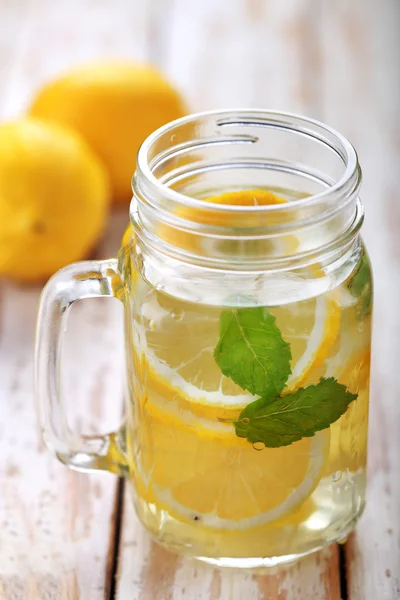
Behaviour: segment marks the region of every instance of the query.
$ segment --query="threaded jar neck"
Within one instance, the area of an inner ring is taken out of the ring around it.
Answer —
[[[319,122],[290,114],[259,110],[235,110],[202,113],[186,117],[165,125],[149,136],[140,149],[133,184],[134,197],[131,206],[131,220],[139,239],[146,245],[174,259],[209,268],[240,270],[286,269],[314,261],[345,248],[353,242],[362,223],[363,213],[358,197],[361,175],[356,153],[351,144],[339,133]],[[267,189],[287,200],[282,204],[242,206],[204,202],[205,198],[231,191],[246,190]]]

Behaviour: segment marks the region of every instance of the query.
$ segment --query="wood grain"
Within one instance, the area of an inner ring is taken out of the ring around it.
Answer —
[[[357,0],[350,3],[342,0],[335,3],[326,2],[321,32],[323,63],[324,119],[339,129],[352,140],[358,151],[364,174],[364,180],[361,194],[366,211],[364,237],[372,259],[375,282],[375,303],[369,443],[369,458],[367,508],[354,534],[346,546],[348,588],[350,600],[394,600],[400,598],[400,441],[398,433],[400,425],[399,382],[397,360],[400,350],[400,323],[399,236],[400,92],[400,4],[395,0],[381,2]]]
[[[232,0],[228,3],[209,0],[189,4],[186,0],[174,0],[167,13],[158,12],[160,25],[169,31],[168,45],[164,48],[161,65],[184,92],[193,110],[240,107],[262,107],[318,115],[315,69],[318,69],[319,57],[314,41],[318,24],[314,17],[319,14],[319,2],[312,0],[291,0],[268,2],[261,0]]]
[[[32,361],[34,329],[40,288],[21,288],[4,282],[1,287],[0,351],[0,410],[2,417],[0,425],[0,529],[0,597],[8,600],[45,598],[50,600],[87,598],[91,600],[103,597],[110,582],[107,552],[114,539],[114,510],[117,479],[110,475],[85,475],[69,471],[47,452],[40,439],[32,389],[33,368]],[[72,308],[64,379],[67,397],[71,406],[71,417],[88,433],[116,425],[121,409],[121,333],[121,316],[119,307],[110,302],[89,307],[87,302]]]
[[[88,475],[75,473],[62,466],[42,445],[37,424],[32,386],[34,330],[41,286],[23,287],[2,281],[0,290],[0,600],[96,600],[109,597],[115,546],[115,518],[117,479],[108,474]],[[144,13],[139,3],[115,2],[120,10],[110,12],[107,1],[56,3],[50,1],[6,0],[0,3],[0,117],[15,117],[27,103],[34,90],[48,77],[77,62],[100,56],[141,54],[144,46]],[[122,346],[121,307],[117,301],[97,301],[78,303],[73,307],[66,344],[64,382],[71,410],[70,418],[78,428],[88,433],[108,431],[119,425],[122,399]],[[99,257],[115,255],[128,215],[115,215],[105,236],[106,242],[96,251]]]
[[[270,570],[268,574],[259,575],[224,569],[215,569],[205,564],[173,554],[151,541],[143,529],[134,512],[129,489],[127,489],[124,506],[124,520],[117,578],[117,600],[126,600],[133,598],[137,600],[303,600],[340,600],[340,588],[337,547],[333,546],[315,555],[306,558],[291,568]]]
[[[50,0],[4,0],[0,5],[1,16],[0,40],[1,60],[0,78],[4,78],[6,85],[2,86],[1,111],[2,118],[16,115],[28,105],[33,92],[47,81],[72,66],[97,59],[126,58],[144,59],[147,52],[149,2],[145,0],[136,0],[132,2],[125,0],[114,0],[110,11],[110,0],[70,0],[66,3],[55,3]]]

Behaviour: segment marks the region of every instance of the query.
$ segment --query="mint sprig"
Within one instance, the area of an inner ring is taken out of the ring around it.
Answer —
[[[228,310],[222,311],[220,318],[220,337],[214,352],[214,357],[224,375],[231,378],[236,384],[253,394],[261,397],[248,404],[233,423],[237,435],[247,439],[250,443],[262,442],[267,448],[279,447],[288,445],[305,437],[310,437],[334,423],[347,409],[350,403],[356,399],[357,395],[350,392],[334,378],[321,378],[319,383],[301,388],[290,394],[280,396],[291,372],[291,356],[290,345],[284,340],[274,318],[265,307],[253,307]]]
[[[214,357],[224,375],[231,378],[235,383],[252,394],[261,396],[280,395],[291,372],[290,364],[291,356],[290,345],[283,340],[281,333],[275,322],[275,318],[263,307],[256,307],[222,311],[220,318],[220,338],[214,352]]]
[[[318,384],[301,388],[290,394],[273,398],[261,398],[249,404],[241,413],[238,419],[234,422],[236,433],[239,437],[243,437],[252,443],[262,442],[267,448],[279,447],[289,445],[305,437],[311,437],[318,431],[325,429],[338,419],[347,409],[350,403],[357,398],[357,394],[350,393],[345,386],[339,383],[333,378],[321,378]]]

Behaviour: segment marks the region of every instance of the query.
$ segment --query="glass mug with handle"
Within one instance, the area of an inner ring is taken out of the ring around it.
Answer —
[[[344,537],[353,529],[365,502],[372,289],[370,264],[359,234],[364,212],[358,196],[361,174],[355,150],[343,136],[319,122],[285,113],[241,110],[202,113],[170,123],[150,135],[139,150],[129,224],[118,259],[77,263],[60,271],[48,283],[41,298],[36,347],[36,387],[44,436],[49,446],[66,465],[81,470],[106,469],[129,479],[138,516],[151,535],[166,547],[219,566],[250,567],[274,565],[296,559]],[[118,433],[91,438],[72,434],[65,420],[59,389],[60,356],[68,309],[76,300],[99,296],[115,296],[124,304],[127,384],[126,420]]]

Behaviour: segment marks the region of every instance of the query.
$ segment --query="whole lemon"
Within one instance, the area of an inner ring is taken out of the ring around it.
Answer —
[[[104,62],[80,67],[50,83],[41,90],[31,105],[30,113],[36,116],[51,119],[74,128],[84,137],[101,159],[109,171],[113,200],[117,205],[127,205],[132,197],[131,180],[136,164],[136,155],[140,145],[150,133],[167,122],[183,116],[185,112],[183,103],[178,93],[162,76],[158,71],[147,65],[116,62]]]
[[[109,203],[109,192],[107,172],[83,139],[75,132],[58,125],[31,118],[0,124],[0,275],[20,281],[32,281],[43,280],[68,263],[84,258],[97,241],[105,225]]]

